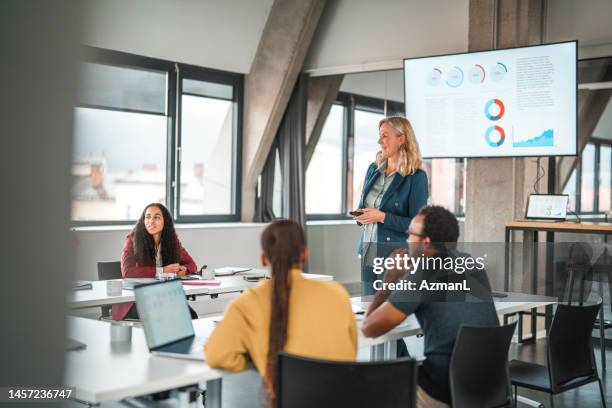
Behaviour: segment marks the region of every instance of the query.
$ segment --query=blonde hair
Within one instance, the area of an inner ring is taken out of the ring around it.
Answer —
[[[404,135],[406,138],[406,143],[402,144],[399,152],[400,156],[397,171],[400,175],[404,176],[411,175],[422,168],[422,161],[417,140],[413,129],[410,123],[406,118],[399,116],[390,116],[380,120],[378,125],[379,129],[384,124],[389,124],[398,135]],[[387,159],[383,154],[381,149],[376,156],[376,165],[380,167]]]

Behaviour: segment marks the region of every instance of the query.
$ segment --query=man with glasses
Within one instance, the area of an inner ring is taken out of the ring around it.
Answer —
[[[363,334],[368,337],[379,337],[403,322],[408,315],[415,314],[424,334],[424,350],[426,359],[419,368],[417,398],[417,407],[448,407],[451,402],[449,378],[450,359],[460,324],[491,326],[499,323],[490,292],[490,286],[484,268],[473,267],[468,271],[454,267],[452,271],[440,265],[453,265],[460,257],[464,259],[470,255],[457,252],[455,248],[459,233],[458,222],[452,213],[440,206],[428,206],[421,209],[412,220],[408,230],[407,249],[394,253],[390,257],[398,255],[411,257],[413,261],[408,269],[397,268],[386,270],[383,280],[384,284],[396,282],[400,279],[413,282],[412,287],[421,288],[442,284],[447,286],[468,282],[466,287],[476,289],[477,294],[450,290],[379,290],[375,296],[362,327]]]

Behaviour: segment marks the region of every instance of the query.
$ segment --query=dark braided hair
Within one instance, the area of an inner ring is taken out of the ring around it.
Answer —
[[[287,339],[290,289],[291,284],[289,273],[293,266],[300,263],[305,246],[303,231],[300,225],[290,220],[280,220],[274,222],[263,231],[261,238],[261,245],[263,252],[270,262],[272,271],[271,276],[272,290],[269,338],[265,380],[264,384],[267,389],[268,397],[272,407],[276,407],[276,400],[274,390],[277,353],[283,350]]]
[[[132,231],[134,251],[137,261],[141,265],[145,266],[155,265],[155,244],[153,236],[146,230],[144,219],[147,209],[154,206],[160,209],[163,217],[164,224],[161,236],[161,253],[162,265],[167,265],[179,262],[179,248],[178,239],[175,231],[173,219],[170,213],[166,207],[159,203],[151,203],[145,207],[140,217]]]

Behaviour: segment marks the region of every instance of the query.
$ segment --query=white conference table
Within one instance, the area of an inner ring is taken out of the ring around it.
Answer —
[[[415,335],[422,334],[420,326],[415,315],[409,315],[402,323],[392,330],[381,336],[376,338],[367,338],[362,335],[361,330],[359,330],[359,347],[371,347],[371,360],[378,360],[394,358],[397,354],[397,344],[394,340]],[[502,298],[494,298],[494,303],[498,316],[513,314],[522,311],[526,311],[536,308],[554,304],[558,302],[557,298],[538,295],[534,295],[518,293],[506,292],[509,296]],[[366,311],[370,303],[371,296],[363,298],[358,296],[351,299],[352,304],[359,306]],[[356,315],[359,323],[363,320],[363,315]]]
[[[127,344],[113,345],[110,341],[110,323],[78,317],[68,317],[68,336],[87,344],[86,350],[66,352],[66,385],[75,387],[75,399],[93,405],[108,401],[124,399],[203,382],[207,383],[207,408],[217,408],[221,406],[221,378],[228,373],[208,367],[204,361],[200,362],[153,356],[149,353],[142,328],[136,327],[132,328],[132,342]],[[410,316],[399,326],[382,336],[375,338],[365,338],[359,329],[358,347],[375,347],[373,355],[376,359],[395,358],[395,340],[422,333],[415,316]],[[506,299],[496,299],[495,306],[499,315],[510,314],[556,303],[556,298],[534,295],[511,294]],[[216,323],[223,316],[216,316],[194,320],[194,329],[198,337],[208,338]],[[363,304],[360,297],[351,299],[354,304]],[[358,316],[358,326],[360,327],[362,318]]]
[[[70,292],[67,300],[67,304],[70,309],[79,309],[97,307],[123,303],[134,302],[135,298],[133,290],[122,290],[122,294],[115,296],[106,295],[106,281],[92,281],[92,289],[74,290]],[[267,273],[267,271],[260,269],[254,269],[250,271],[231,276],[218,277],[215,279],[221,281],[220,285],[210,286],[183,285],[186,295],[191,296],[207,295],[214,296],[225,293],[240,292],[257,284],[257,282],[248,282],[242,277],[256,274]],[[304,277],[308,279],[327,281],[333,280],[333,276],[305,273]]]

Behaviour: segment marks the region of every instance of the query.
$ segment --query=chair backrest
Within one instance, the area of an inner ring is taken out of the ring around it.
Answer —
[[[450,381],[452,404],[453,408],[472,407],[498,407],[511,404],[512,400],[508,361],[508,353],[511,340],[517,322],[504,326],[484,326],[462,325],[459,329],[450,363]]]
[[[569,305],[561,303],[558,304],[550,329],[548,340],[548,364],[551,381],[551,388],[555,391],[559,390],[563,385],[574,378],[597,375],[597,371],[593,352],[592,337],[593,326],[601,305],[601,301],[595,304],[580,306]]]
[[[393,407],[412,408],[416,406],[417,363],[414,359],[404,358],[395,360],[374,362],[343,362],[322,360],[300,357],[282,352],[278,356],[276,372],[276,392],[278,408],[334,408],[347,406],[353,408],[380,408]]]
[[[561,301],[571,304],[575,302],[581,305],[588,299],[592,291],[593,273],[591,258],[592,258],[593,250],[589,244],[580,242],[570,244],[568,255],[567,266],[568,271],[566,285],[561,298]]]
[[[98,262],[97,265],[98,276],[98,280],[122,279],[121,268],[121,263],[118,261],[114,261],[112,262]],[[109,317],[111,306],[101,306],[101,317]]]
[[[112,262],[98,262],[97,265],[98,276],[98,280],[103,280],[120,279],[122,278],[121,269],[121,263],[118,261],[114,261]]]

